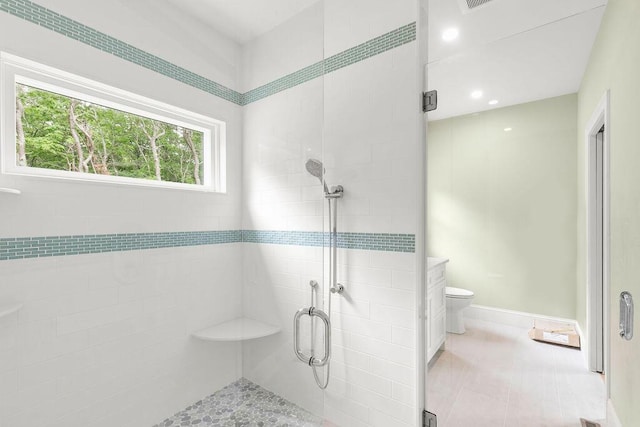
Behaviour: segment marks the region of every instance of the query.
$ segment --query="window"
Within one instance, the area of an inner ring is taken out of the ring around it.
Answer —
[[[2,76],[2,172],[7,174],[30,175],[81,180],[224,192],[223,164],[225,124],[219,121],[19,58],[3,53],[1,58]]]

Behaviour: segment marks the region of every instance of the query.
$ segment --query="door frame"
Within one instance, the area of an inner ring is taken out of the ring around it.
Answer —
[[[610,148],[610,133],[609,90],[607,90],[602,97],[585,128],[586,175],[587,245],[587,284],[586,300],[587,326],[587,362],[590,370],[595,371],[597,364],[597,343],[595,339],[597,324],[595,320],[598,305],[602,298],[603,353],[603,365],[605,376],[607,400],[610,394],[609,377],[610,366],[609,353],[610,349],[609,316],[610,290],[610,166],[609,162]],[[598,290],[592,279],[595,272],[594,266],[597,240],[593,238],[593,231],[595,227],[594,202],[596,198],[596,189],[592,184],[595,172],[591,166],[594,160],[596,135],[604,125],[602,164],[603,193],[602,198],[603,235],[602,242],[602,297],[598,296]]]

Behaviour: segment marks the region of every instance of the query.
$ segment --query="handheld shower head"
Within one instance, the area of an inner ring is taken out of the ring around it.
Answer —
[[[322,162],[316,159],[311,159],[311,158],[307,160],[305,166],[307,171],[313,176],[319,179],[322,184],[323,182],[324,186],[325,193],[328,193],[328,188],[326,184],[323,179],[324,169]]]
[[[322,162],[316,159],[308,159],[305,165],[306,169],[312,176],[316,177],[321,181],[322,181],[322,177],[324,170]]]

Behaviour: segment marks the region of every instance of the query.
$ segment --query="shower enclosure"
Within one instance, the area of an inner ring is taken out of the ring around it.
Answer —
[[[422,161],[418,130],[423,116],[412,101],[421,83],[417,70],[416,17],[410,9],[417,4],[410,0],[403,12],[380,5],[367,7],[379,23],[357,30],[360,40],[352,39],[341,30],[351,26],[349,22],[371,22],[344,3],[323,1],[315,3],[272,31],[262,35],[245,47],[249,81],[276,85],[286,87],[243,107],[244,230],[251,235],[243,249],[243,311],[245,315],[283,328],[278,335],[242,342],[242,376],[296,405],[338,426],[413,425],[418,422],[419,369],[419,264],[416,260],[416,238],[420,205],[419,165]],[[272,60],[277,57],[279,69],[276,73]],[[383,16],[396,16],[385,24]]]
[[[194,425],[265,425],[367,427],[418,426],[422,407],[423,185],[424,150],[420,60],[424,46],[417,0],[378,1],[332,0],[202,2],[190,0],[91,3],[91,7],[76,7],[82,2],[13,0],[0,7],[0,50],[163,103],[214,119],[221,125],[212,132],[211,163],[220,169],[219,193],[0,175],[0,187],[20,188],[22,195],[0,196],[0,426],[22,427],[43,426],[124,427]],[[195,166],[164,146],[158,146],[155,156],[175,156],[175,162],[191,175]],[[4,109],[19,110],[3,91]],[[157,142],[158,128],[139,141]],[[3,131],[17,127],[3,115]],[[1,310],[21,306],[21,312]]]
[[[315,302],[310,305],[328,318],[331,314],[327,298],[330,284],[327,275],[329,252],[323,245],[326,226],[324,171],[321,163],[307,163],[311,159],[322,159],[324,155],[323,139],[324,121],[324,77],[319,73],[318,77],[245,106],[243,126],[245,207],[243,230],[255,230],[256,243],[246,244],[243,250],[244,277],[243,290],[243,311],[264,322],[282,326],[282,332],[272,337],[244,342],[242,350],[242,366],[243,376],[319,417],[324,419],[324,393],[314,380],[314,373],[322,384],[326,383],[329,364],[309,366],[309,359],[303,364],[294,353],[294,332],[299,336],[298,351],[311,357],[330,357],[331,346],[322,342],[332,334],[322,321],[310,321],[321,318],[304,316],[299,322],[300,330],[294,331],[294,316],[303,307],[309,308],[313,293]],[[262,77],[274,57],[278,57],[280,69],[273,75],[280,78],[311,64],[322,64],[324,57],[324,4],[319,2],[301,12],[269,33],[263,35],[247,47],[252,68],[249,72],[253,81],[265,81]],[[293,51],[298,51],[299,58],[290,58]],[[297,34],[298,28],[306,28],[304,34]],[[314,170],[314,176],[307,171],[307,165]],[[263,46],[268,46],[273,49],[266,53]],[[311,282],[317,283],[316,287],[309,286]]]
[[[317,308],[317,292],[318,284],[315,280],[310,281],[311,291],[311,306],[299,309],[294,318],[294,352],[300,361],[309,365],[312,369],[316,384],[322,389],[326,389],[329,383],[330,375],[331,341],[331,294],[342,294],[345,287],[337,282],[337,237],[337,207],[338,199],[342,198],[345,189],[340,185],[333,187],[330,192],[327,185],[323,179],[324,173],[324,167],[318,159],[309,159],[305,165],[308,172],[320,180],[324,187],[324,196],[327,200],[329,224],[329,272],[328,276],[331,281],[329,285],[330,293],[327,297],[327,313]],[[300,332],[301,326],[300,321],[303,316],[308,316],[310,320],[310,353],[306,354],[300,349]],[[315,356],[316,348],[316,317],[322,320],[324,327],[323,343],[324,351],[323,357],[319,359]],[[325,367],[326,378],[322,379],[318,378],[317,367]]]
[[[422,85],[418,70],[415,1],[402,2],[407,8],[402,11],[382,4],[353,9],[343,2],[318,1],[271,32],[262,35],[248,45],[249,80],[261,84],[279,78],[273,85],[288,87],[243,107],[243,154],[244,228],[252,237],[243,247],[243,313],[283,329],[278,335],[242,342],[242,376],[325,420],[340,426],[412,426],[419,421],[420,367],[420,262],[416,260],[421,205],[421,167],[423,160],[420,137],[421,109],[413,102]],[[360,35],[351,39],[346,29],[355,27]],[[278,58],[279,71],[273,72],[273,58]]]

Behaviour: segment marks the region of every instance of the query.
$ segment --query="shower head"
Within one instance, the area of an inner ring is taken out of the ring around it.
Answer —
[[[322,177],[324,170],[322,162],[318,160],[314,159],[310,159],[306,162],[305,166],[308,172],[313,176],[317,178],[321,181],[322,181]]]
[[[311,158],[307,160],[305,166],[307,171],[313,176],[319,179],[322,184],[323,182],[324,186],[325,193],[328,193],[328,189],[326,183],[323,179],[324,169],[322,162],[316,159],[311,159]]]

